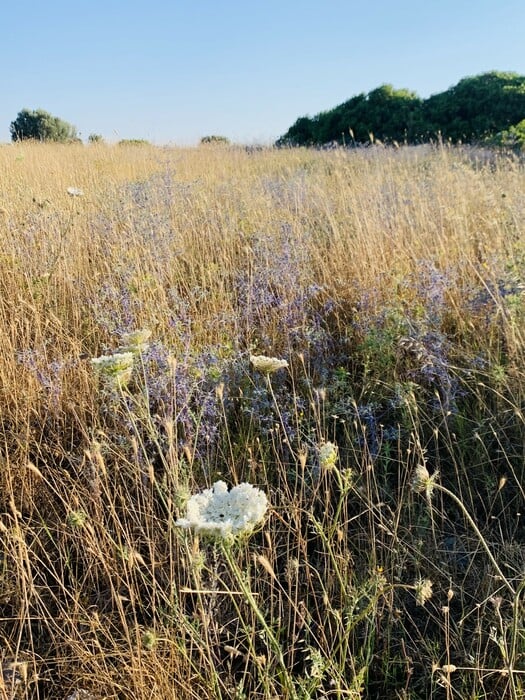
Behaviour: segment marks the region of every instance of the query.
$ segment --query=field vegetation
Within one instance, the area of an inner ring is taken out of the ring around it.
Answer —
[[[525,697],[525,435],[524,304],[525,248],[525,171],[517,158],[462,148],[244,149],[211,144],[191,149],[22,142],[0,147],[0,393],[0,697],[55,700],[348,699],[516,700]],[[249,536],[223,541],[178,526],[190,497],[219,481],[231,487],[247,482],[266,494],[269,506],[264,519]],[[143,331],[124,379],[116,381],[91,360],[129,350],[130,332]],[[287,362],[271,375],[252,360],[261,354]]]
[[[279,140],[277,144],[311,146],[334,142],[345,145],[354,145],[380,141],[391,144],[418,144],[438,140],[456,144],[488,143],[519,151],[523,146],[523,126],[521,122],[525,113],[525,77],[515,73],[493,71],[464,78],[455,85],[444,91],[423,99],[408,89],[396,89],[390,84],[383,85],[367,93],[356,95],[333,108],[311,117],[302,115]]]

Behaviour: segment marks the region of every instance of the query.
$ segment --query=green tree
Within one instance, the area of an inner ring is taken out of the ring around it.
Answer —
[[[67,142],[79,141],[76,129],[74,126],[54,116],[42,109],[34,110],[23,109],[18,114],[16,118],[10,125],[11,140],[16,141],[30,139],[42,141]]]
[[[382,141],[413,142],[417,140],[421,126],[421,120],[422,100],[413,92],[406,89],[394,89],[392,85],[385,84],[367,94],[366,107],[363,115],[368,133],[372,133]]]
[[[325,143],[332,140],[343,141],[347,136],[354,141],[364,141],[368,139],[368,130],[364,124],[365,118],[364,113],[366,109],[366,95],[363,93],[355,96],[326,113],[319,115],[317,131],[320,143]]]
[[[228,145],[231,143],[227,137],[219,135],[209,135],[201,138],[199,143],[202,145],[207,145],[211,144],[218,145]]]
[[[439,130],[443,137],[454,142],[462,141],[469,142],[483,139],[510,127],[525,117],[525,78],[515,73],[503,73],[494,71],[463,79],[456,85],[444,92],[432,96],[424,102],[423,110],[428,134],[435,135]]]
[[[151,145],[149,141],[145,139],[140,139],[136,138],[138,139],[123,139],[118,142],[119,147],[120,146],[147,146]]]
[[[276,143],[277,147],[290,146],[311,145],[314,141],[314,127],[312,119],[306,116],[298,118],[295,122],[282,137],[280,137]]]
[[[368,141],[372,132],[376,138],[389,142],[396,141],[400,142],[416,140],[421,128],[421,119],[422,101],[416,94],[406,89],[395,89],[390,85],[383,85],[367,94],[360,94],[328,111],[319,114],[312,118],[300,117],[295,123],[277,143],[280,145],[288,143],[292,145],[319,145],[333,141],[359,143]]]
[[[482,141],[519,123],[525,116],[525,77],[514,73],[490,72],[476,76],[464,78],[456,85],[423,101],[416,93],[405,89],[396,89],[386,83],[366,94],[359,94],[332,109],[310,117],[300,117],[278,141],[276,145],[320,145],[331,141],[361,143],[369,141],[370,134],[384,142],[415,143],[434,138],[439,132],[446,140],[470,142]]]

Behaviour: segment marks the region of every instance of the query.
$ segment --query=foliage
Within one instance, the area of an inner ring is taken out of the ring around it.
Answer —
[[[200,141],[201,145],[228,145],[231,143],[227,137],[219,135],[209,135],[201,138]]]
[[[424,104],[424,119],[430,133],[442,132],[443,137],[454,142],[479,140],[517,123],[525,113],[525,77],[512,73],[491,72],[472,77],[464,78],[455,86],[444,92],[429,98]]]
[[[100,134],[95,133],[91,133],[88,137],[88,142],[92,144],[97,143],[103,143],[104,139],[102,135]]]
[[[523,120],[507,129],[500,132],[490,139],[489,138],[489,143],[505,149],[509,149],[515,151],[525,151],[525,118]]]
[[[334,108],[312,118],[302,117],[278,140],[277,145],[319,145],[334,141],[345,144],[365,143],[375,138],[384,142],[415,143],[435,138],[439,135],[450,142],[466,142],[479,141],[509,127],[522,119],[525,112],[525,77],[512,73],[490,72],[473,77],[464,78],[456,85],[443,92],[423,100],[414,93],[407,90],[395,90],[391,85],[384,85],[366,94],[361,94]]]
[[[123,140],[119,140],[118,145],[121,146],[141,146],[150,145],[150,141],[143,139],[121,139]]]
[[[10,128],[11,136],[13,141],[18,141],[30,139],[41,141],[70,142],[79,142],[76,130],[74,126],[54,116],[42,109],[34,110],[23,109],[18,114],[15,120],[11,123]]]

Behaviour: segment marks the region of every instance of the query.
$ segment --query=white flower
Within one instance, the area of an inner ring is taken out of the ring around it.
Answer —
[[[432,588],[433,586],[432,580],[419,578],[415,583],[414,587],[416,594],[416,601],[417,605],[424,606],[426,602],[432,598],[433,592]]]
[[[336,466],[335,465],[338,459],[338,447],[334,443],[330,442],[324,442],[319,448],[319,465],[322,470],[329,470]]]
[[[198,534],[227,539],[232,539],[237,536],[250,533],[260,521],[264,518],[268,504],[267,498],[264,492],[247,483],[242,483],[229,491],[224,481],[217,481],[212,487],[192,496],[189,500],[186,507],[186,517],[178,519],[174,525],[184,528],[191,529]]]
[[[91,361],[94,366],[102,372],[109,374],[127,369],[133,365],[134,359],[133,353],[129,352],[125,352],[121,353],[115,353],[111,355],[104,355],[92,359]]]
[[[132,352],[125,352],[121,353],[115,353],[112,355],[104,355],[91,360],[92,365],[96,368],[103,379],[113,384],[120,386],[126,386],[130,381],[132,374],[134,360],[134,356]]]
[[[123,334],[121,340],[121,345],[118,352],[130,352],[134,354],[139,354],[147,351],[149,347],[148,341],[152,334],[151,330],[147,329],[142,329]]]
[[[260,355],[250,355],[250,361],[255,369],[261,372],[268,374],[272,373],[282,368],[286,368],[289,366],[286,360]]]
[[[79,188],[73,187],[67,187],[67,192],[70,196],[75,197],[83,196],[84,194],[83,190]]]
[[[433,494],[437,479],[439,475],[439,471],[437,470],[431,475],[430,475],[426,466],[424,463],[418,464],[415,470],[411,485],[414,492],[419,493],[423,493],[429,501]]]

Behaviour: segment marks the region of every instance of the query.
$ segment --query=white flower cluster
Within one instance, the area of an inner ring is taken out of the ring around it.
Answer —
[[[439,470],[436,470],[431,476],[425,464],[422,463],[417,465],[414,474],[411,485],[414,492],[424,494],[429,501],[432,498],[433,492],[436,486],[436,483],[439,476]]]
[[[319,448],[319,465],[322,470],[329,470],[334,468],[336,463],[338,459],[338,447],[334,443],[330,442],[324,442]]]
[[[67,192],[70,196],[75,197],[83,196],[84,194],[83,190],[79,188],[73,187],[67,187]]]
[[[433,592],[433,584],[431,580],[427,579],[422,579],[420,578],[415,582],[414,587],[416,594],[416,603],[421,606],[424,606],[426,602],[432,598]]]
[[[119,352],[130,352],[134,354],[140,354],[146,352],[149,347],[148,341],[152,333],[150,329],[142,329],[123,334],[121,338],[121,345],[119,348]]]
[[[133,352],[122,352],[109,355],[104,355],[92,359],[91,363],[99,373],[102,378],[108,383],[116,386],[123,387],[127,385],[131,378],[133,369],[134,357]]]
[[[250,355],[250,361],[254,368],[254,369],[266,374],[272,373],[278,370],[289,366],[287,360],[259,355]]]
[[[151,331],[146,329],[129,332],[121,336],[121,344],[117,351],[110,355],[103,355],[91,360],[92,365],[96,368],[100,376],[109,386],[121,388],[127,386],[131,379],[136,355],[146,352],[149,347],[148,341],[151,335]]]
[[[268,506],[267,498],[264,492],[248,483],[242,483],[229,491],[224,481],[217,481],[212,487],[190,497],[186,507],[186,517],[178,519],[174,525],[184,528],[193,530],[197,534],[226,539],[232,539],[241,535],[250,533],[264,517]]]

